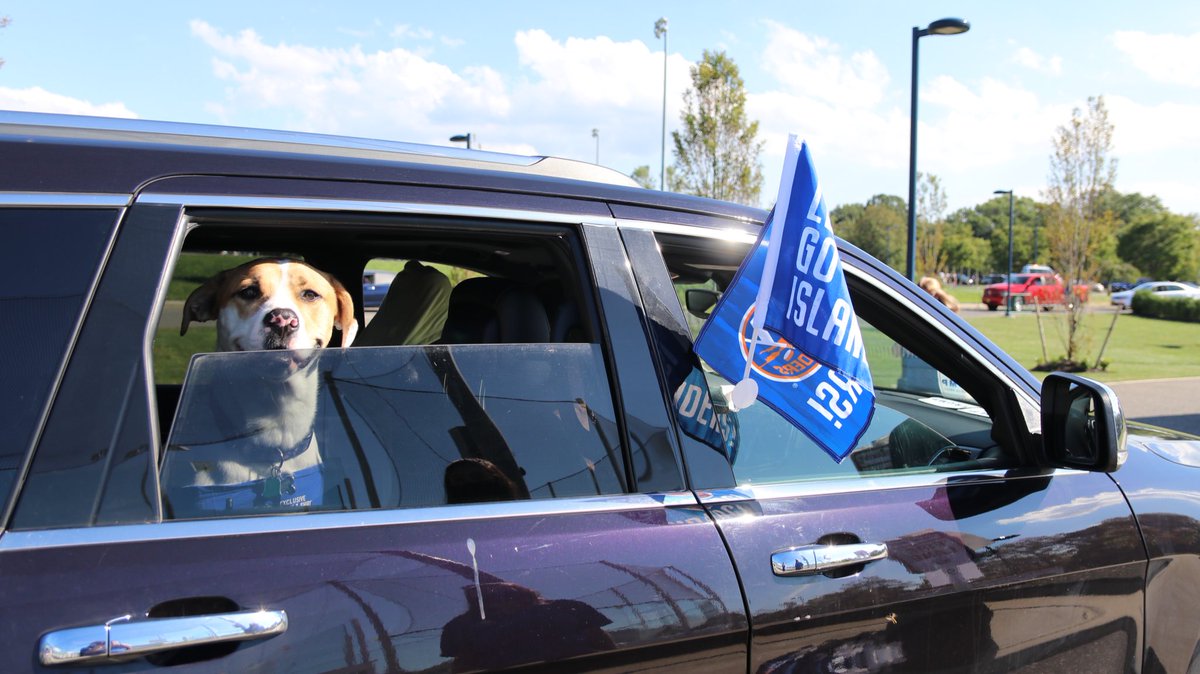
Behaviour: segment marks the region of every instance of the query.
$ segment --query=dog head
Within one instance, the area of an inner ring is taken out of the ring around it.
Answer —
[[[342,331],[342,346],[350,346],[358,330],[352,299],[345,287],[333,277],[298,260],[262,258],[219,273],[191,293],[184,306],[180,335],[186,334],[190,322],[217,321],[218,333],[217,348],[221,351],[240,351],[274,349],[307,349],[328,346],[334,327]]]

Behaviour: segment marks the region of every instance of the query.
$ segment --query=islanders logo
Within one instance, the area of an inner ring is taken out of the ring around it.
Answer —
[[[751,366],[758,374],[771,380],[781,382],[797,382],[807,378],[819,369],[820,364],[781,337],[777,338],[772,337],[766,341],[760,340],[757,346]],[[755,310],[752,304],[744,314],[739,329],[739,344],[743,360],[749,359],[749,353],[752,337],[751,319]]]

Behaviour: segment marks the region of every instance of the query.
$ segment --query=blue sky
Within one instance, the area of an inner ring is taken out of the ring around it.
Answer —
[[[765,179],[764,204],[773,200],[788,132],[808,140],[829,205],[862,201],[877,193],[907,194],[911,28],[944,17],[960,17],[972,23],[967,34],[920,40],[919,169],[941,177],[952,209],[985,201],[998,188],[1039,199],[1045,186],[1053,133],[1090,96],[1104,95],[1113,124],[1118,190],[1157,195],[1177,213],[1200,211],[1200,3],[1177,1],[1147,3],[1080,1],[940,2],[609,2],[592,4],[555,2],[461,3],[373,2],[52,2],[22,0],[0,4],[12,23],[0,32],[0,108],[301,130],[448,145],[449,136],[470,131],[484,149],[595,160],[598,129],[600,162],[626,174],[643,164],[659,175],[663,86],[663,42],[653,36],[655,19],[668,16],[668,131],[677,125],[690,65],[707,49],[722,49],[738,63],[747,87],[749,115],[760,122]]]

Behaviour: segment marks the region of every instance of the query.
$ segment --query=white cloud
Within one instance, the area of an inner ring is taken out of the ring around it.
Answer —
[[[446,145],[450,135],[471,132],[483,149],[526,154],[550,154],[591,161],[597,148],[590,129],[600,129],[601,162],[628,172],[641,163],[658,167],[663,91],[663,53],[640,41],[617,42],[607,37],[557,39],[540,30],[520,31],[513,36],[520,69],[508,78],[486,65],[451,68],[427,54],[400,47],[368,53],[360,48],[323,48],[285,43],[269,44],[255,31],[224,33],[203,21],[192,22],[192,33],[213,51],[213,74],[229,85],[224,100],[207,102],[205,109],[226,123],[239,124],[261,112],[284,118],[286,128],[391,138]],[[673,53],[668,62],[668,121],[674,126],[684,91],[690,83],[689,61]],[[398,37],[446,41],[439,36],[399,25],[393,32]]]
[[[47,91],[39,87],[20,89],[0,87],[0,109],[20,111],[127,118],[138,118],[137,114],[127,108],[124,103],[116,102],[98,104]]]
[[[794,93],[843,108],[869,108],[879,104],[883,99],[889,84],[889,74],[874,52],[868,50],[843,56],[840,47],[819,36],[810,36],[775,22],[767,22],[769,36],[767,46],[763,53],[763,68],[782,85]]]
[[[192,22],[192,33],[213,50],[213,73],[230,84],[226,100],[218,104],[226,119],[235,120],[253,110],[268,109],[283,113],[290,127],[304,130],[402,138],[422,142],[445,142],[447,124],[456,127],[467,116],[505,117],[511,104],[499,74],[487,67],[470,68],[460,74],[421,55],[402,48],[367,53],[358,47],[341,49],[265,43],[257,33],[247,30],[234,35],[222,33],[203,21]]]
[[[1062,58],[1058,55],[1046,57],[1027,47],[1019,47],[1010,60],[1017,64],[1038,72],[1056,76],[1062,74]]]
[[[397,24],[391,31],[390,36],[394,38],[401,39],[429,40],[434,37],[433,32],[426,28],[415,28],[405,24]]]
[[[1151,34],[1139,31],[1117,31],[1113,37],[1114,45],[1128,56],[1135,67],[1157,82],[1192,87],[1200,87],[1200,33],[1189,35],[1163,34]]]

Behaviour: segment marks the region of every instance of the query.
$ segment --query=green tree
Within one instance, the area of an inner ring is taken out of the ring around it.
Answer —
[[[1111,157],[1113,127],[1109,120],[1103,97],[1088,98],[1086,113],[1075,108],[1069,124],[1059,127],[1054,138],[1047,197],[1048,203],[1046,234],[1054,266],[1070,284],[1077,280],[1095,279],[1098,274],[1103,251],[1113,243],[1117,223],[1113,212],[1105,207],[1106,193],[1111,191],[1116,176],[1116,160]],[[1067,314],[1067,361],[1080,362],[1083,348],[1082,321],[1085,303],[1073,302]]]
[[[657,183],[650,173],[650,165],[641,165],[634,169],[630,176],[633,180],[646,189],[657,189]]]
[[[1200,232],[1196,218],[1165,212],[1155,215],[1144,216],[1126,228],[1119,241],[1118,250],[1121,258],[1137,267],[1143,273],[1156,279],[1193,281],[1200,277]]]
[[[744,83],[733,60],[722,51],[705,50],[701,61],[691,68],[692,87],[684,95],[684,109],[681,114],[682,130],[672,132],[678,191],[751,205],[759,205],[763,179],[759,157],[763,143],[757,140],[758,122],[748,120],[746,115]]]
[[[880,194],[873,197],[864,204],[847,204],[835,208],[831,215],[834,231],[844,239],[899,271],[904,263],[906,240],[906,221],[907,206],[905,201],[897,196]]]

